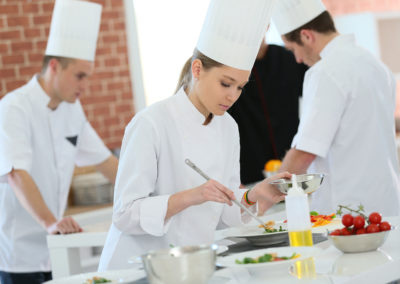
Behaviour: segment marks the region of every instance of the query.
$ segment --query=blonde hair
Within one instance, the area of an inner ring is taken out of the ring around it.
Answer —
[[[199,59],[202,63],[203,68],[207,71],[208,70],[214,67],[220,67],[224,65],[210,58],[203,54],[195,48],[193,52],[193,54],[185,63],[180,74],[177,86],[175,92],[176,94],[182,86],[185,90],[189,88],[192,82],[192,76],[191,67],[192,63],[195,59]]]

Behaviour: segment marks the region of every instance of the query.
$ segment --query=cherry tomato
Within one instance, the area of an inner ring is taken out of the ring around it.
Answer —
[[[391,230],[391,226],[390,223],[389,223],[386,221],[382,222],[379,225],[380,232],[381,231],[386,231]]]
[[[354,227],[358,229],[364,228],[365,223],[365,219],[360,215],[358,217],[357,215],[354,219]]]
[[[369,222],[372,224],[378,224],[380,223],[382,218],[381,216],[382,215],[377,212],[374,212],[369,215]]]
[[[342,218],[342,223],[345,227],[349,227],[353,225],[353,216],[350,214],[345,214]]]
[[[351,231],[347,228],[342,228],[341,231],[341,235],[351,235]]]
[[[366,234],[367,232],[365,228],[361,228],[357,229],[356,235],[357,233],[357,235],[360,234]]]
[[[334,231],[329,234],[331,235],[337,235],[337,236],[341,235],[341,230],[339,229],[338,229],[334,230]]]
[[[367,226],[366,229],[367,233],[375,233],[380,231],[379,228],[380,227],[376,224],[371,224]]]

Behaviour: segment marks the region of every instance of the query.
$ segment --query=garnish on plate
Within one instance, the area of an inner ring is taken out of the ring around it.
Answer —
[[[278,261],[289,260],[297,258],[301,256],[300,254],[294,253],[290,256],[277,256],[277,253],[271,253],[269,254],[265,254],[256,258],[246,257],[242,260],[240,260],[236,259],[235,262],[237,264],[252,264],[259,263],[274,262]]]
[[[257,227],[262,228],[264,228],[266,233],[270,233],[279,232],[287,231],[287,230],[282,228],[282,226],[279,226],[279,229],[277,229],[273,226],[275,226],[275,221],[269,221],[265,223],[264,226],[260,225]]]

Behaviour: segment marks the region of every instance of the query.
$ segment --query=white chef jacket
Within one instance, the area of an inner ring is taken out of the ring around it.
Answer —
[[[321,172],[327,174],[322,185],[312,196],[311,208],[321,213],[335,213],[338,204],[357,206],[361,203],[368,212],[377,211],[385,215],[400,215],[399,169],[395,141],[394,111],[395,107],[395,81],[389,69],[368,52],[357,46],[352,35],[340,35],[332,40],[321,52],[321,60],[309,69],[306,74],[303,89],[303,109],[298,130],[291,147],[318,155],[309,168],[308,172]]]
[[[0,174],[3,178],[0,187],[0,270],[11,272],[51,271],[46,238],[47,233],[21,205],[4,177],[14,168],[25,170],[30,174],[40,190],[46,204],[57,219],[62,217],[65,209],[70,185],[75,165],[82,166],[97,164],[107,159],[110,153],[87,120],[85,116],[79,101],[72,104],[63,102],[54,111],[47,107],[50,99],[38,83],[36,75],[30,82],[22,87],[6,95],[0,102]]]
[[[230,226],[241,224],[240,207],[230,206],[215,202],[208,202],[187,208],[164,222],[170,195],[205,183],[205,179],[185,164],[185,158],[189,159],[212,178],[234,190],[237,200],[241,200],[243,191],[239,190],[240,180],[239,151],[240,152],[238,127],[228,112],[222,116],[215,116],[209,125],[203,125],[204,117],[190,101],[182,88],[177,94],[151,106],[136,115],[126,128],[122,145],[120,161],[115,188],[113,220],[100,261],[99,270],[130,268],[127,259],[154,249],[167,248],[171,245],[177,246],[212,243],[214,239],[214,232],[220,222]]]

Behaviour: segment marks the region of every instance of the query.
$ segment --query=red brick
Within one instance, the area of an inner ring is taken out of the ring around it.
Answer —
[[[104,20],[117,19],[124,16],[123,14],[118,11],[104,11],[102,14],[102,19]]]
[[[9,69],[0,69],[0,78],[7,78],[14,77],[15,79],[16,74],[15,69],[7,68]]]
[[[29,3],[24,3],[22,6],[23,13],[38,13],[39,11],[39,5],[36,3],[34,3],[30,2],[32,3],[27,2]]]
[[[92,93],[101,92],[103,89],[102,84],[91,84],[90,88],[90,92]]]
[[[97,116],[105,116],[110,115],[110,108],[108,106],[102,107],[96,107],[93,112],[94,115]]]
[[[106,59],[105,61],[105,65],[106,67],[110,67],[119,66],[120,64],[120,60],[117,58],[109,58],[111,59]]]
[[[54,3],[42,3],[42,11],[46,13],[50,13],[51,14],[53,10],[54,6]]]
[[[33,23],[36,25],[46,24],[50,25],[51,19],[51,15],[47,15],[49,16],[34,16],[33,19]]]
[[[35,44],[35,46],[38,51],[43,50],[43,52],[45,51],[47,44],[47,40],[43,41],[37,41]]]
[[[41,36],[41,29],[37,28],[27,28],[22,32],[24,32],[24,36],[27,38],[39,38],[37,37]]]
[[[133,100],[133,96],[131,92],[124,92],[122,95],[122,99],[127,100]]]
[[[110,26],[108,22],[101,22],[100,29],[100,34],[101,36],[103,32],[108,31],[110,30]]]
[[[118,125],[120,124],[120,120],[116,117],[108,117],[110,118],[106,118],[105,117],[104,122],[107,127],[113,125]]]
[[[29,54],[28,57],[31,64],[34,63],[40,62],[40,64],[43,60],[44,51],[43,53]]]
[[[97,48],[96,52],[96,56],[107,54],[107,55],[110,54],[111,54],[111,48],[107,47],[101,47]]]
[[[7,55],[9,56],[4,56],[2,57],[2,61],[4,65],[11,64],[17,64],[22,63],[24,62],[24,58],[23,55]]]
[[[14,16],[12,17],[8,17],[7,20],[8,27],[25,26],[29,26],[29,17],[25,16],[16,17]]]
[[[110,71],[98,71],[100,72],[96,72],[93,76],[93,80],[96,80],[109,78],[110,79],[115,77],[114,72]]]
[[[3,56],[6,52],[7,54],[9,50],[9,44],[5,44],[7,43],[3,44],[0,44],[0,52]]]
[[[121,70],[118,72],[118,76],[123,77],[130,78],[130,72],[127,68],[126,70]]]
[[[19,68],[19,72],[20,76],[25,76],[25,75],[29,76],[33,76],[36,73],[40,72],[41,68],[39,67],[33,67],[29,66],[31,67],[21,67]]]
[[[8,5],[1,5],[1,14],[6,14],[8,15],[13,14],[17,14],[19,11],[18,5],[16,4],[12,4]]]
[[[18,30],[10,30],[8,31],[1,31],[0,33],[0,37],[2,40],[11,39],[11,40],[20,39],[21,37],[21,32]]]
[[[120,54],[128,54],[127,46],[125,45],[121,45],[123,46],[118,46],[117,49],[117,53]]]
[[[11,50],[14,54],[16,52],[27,51],[31,51],[33,46],[32,42],[14,42],[12,43],[11,44]]]
[[[114,95],[101,95],[103,96],[98,96],[98,102],[105,103],[111,103],[116,101],[116,96]]]
[[[125,31],[125,22],[117,22],[115,23],[114,24],[114,29],[117,30],[121,30]]]
[[[6,83],[6,90],[4,91],[9,92],[18,88],[24,85],[25,83],[26,85],[27,80],[15,80],[7,82]]]
[[[109,36],[104,36],[103,38],[103,42],[106,43],[118,43],[119,41],[119,36],[117,35],[107,35]]]
[[[132,111],[133,107],[131,104],[125,104],[121,105],[122,104],[116,106],[116,111],[119,113],[125,112],[129,112]]]
[[[126,87],[126,83],[120,82],[116,82],[114,83],[108,83],[107,86],[107,90],[109,91],[122,90]]]

